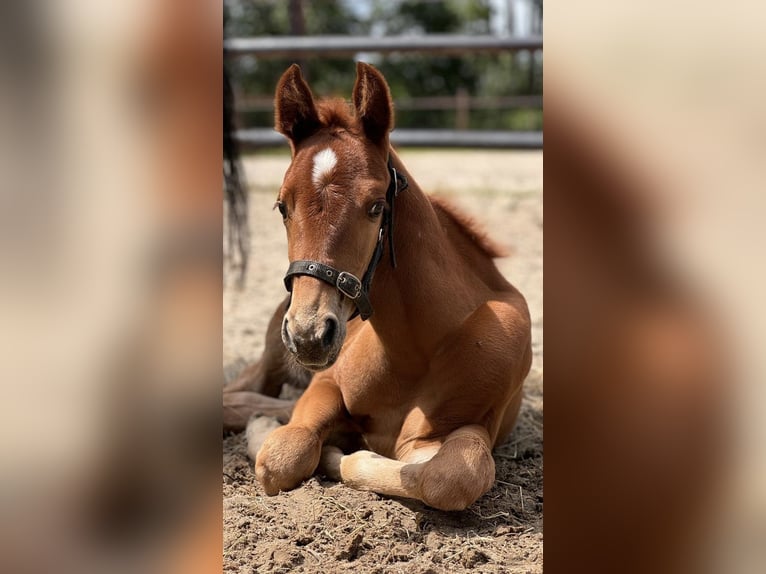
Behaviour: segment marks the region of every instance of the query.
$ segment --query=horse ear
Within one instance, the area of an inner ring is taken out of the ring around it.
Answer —
[[[300,67],[296,64],[292,64],[282,76],[277,86],[275,97],[275,129],[287,137],[295,144],[308,137],[320,128],[320,122],[311,91],[301,74]]]
[[[361,62],[357,62],[357,76],[352,97],[357,114],[361,121],[366,135],[372,141],[379,144],[383,144],[389,132],[393,127],[393,106],[389,88],[382,74],[371,65]]]

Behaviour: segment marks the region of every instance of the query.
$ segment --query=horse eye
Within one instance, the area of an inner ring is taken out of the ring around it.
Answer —
[[[287,209],[284,203],[280,201],[276,202],[276,206],[281,214],[283,219],[287,219]]]
[[[372,218],[379,217],[382,213],[385,207],[385,203],[381,201],[377,201],[370,209],[368,215]]]

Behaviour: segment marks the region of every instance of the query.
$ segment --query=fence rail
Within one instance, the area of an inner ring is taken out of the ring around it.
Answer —
[[[262,58],[326,56],[346,56],[364,52],[386,53],[407,52],[460,55],[470,52],[487,52],[492,53],[512,51],[543,50],[542,36],[480,36],[437,34],[430,34],[421,36],[396,36],[380,37],[358,36],[276,36],[228,39],[224,43],[225,54],[232,56],[256,55]]]
[[[254,56],[258,58],[351,56],[361,53],[380,53],[384,54],[412,52],[445,55],[464,55],[468,53],[495,53],[525,51],[543,51],[542,36],[481,36],[428,34],[421,36],[399,36],[379,37],[357,36],[278,36],[228,39],[223,43],[226,57]],[[428,129],[398,129],[391,133],[392,144],[403,147],[458,147],[540,149],[543,143],[542,132]],[[474,107],[501,107],[501,99],[478,101],[457,93],[456,97],[432,98],[431,102],[404,101],[397,104],[403,109],[446,109],[453,106],[456,99],[461,101],[456,110],[465,112],[455,120],[458,127],[466,125],[465,110]],[[282,136],[268,128],[253,128],[237,131],[236,138],[245,149],[252,149],[283,146],[287,143]],[[524,107],[542,107],[542,98],[538,96],[509,96],[504,100],[505,105]],[[257,108],[263,107],[264,101],[253,99],[249,103]]]
[[[474,130],[420,129],[395,129],[391,134],[390,138],[393,145],[400,147],[480,148],[541,149],[543,142],[543,132],[526,132]],[[287,146],[287,141],[285,137],[269,128],[251,128],[238,131],[236,137],[244,149],[260,149]]]
[[[463,99],[458,95],[453,96],[431,96],[408,98],[397,98],[395,104],[396,111],[443,110],[455,110],[460,107],[459,102],[464,101],[466,107],[472,110],[517,109],[538,109],[543,107],[542,95],[489,96],[468,96]],[[272,96],[248,96],[244,94],[237,94],[235,99],[238,112],[269,112],[273,110],[274,100]]]

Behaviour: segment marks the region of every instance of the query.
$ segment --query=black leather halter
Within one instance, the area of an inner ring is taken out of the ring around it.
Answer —
[[[291,294],[293,277],[302,275],[314,277],[334,286],[345,296],[354,302],[356,309],[349,320],[359,315],[364,321],[373,314],[373,309],[369,299],[369,291],[373,278],[375,270],[381,260],[384,247],[383,236],[388,235],[389,251],[392,267],[396,267],[393,236],[394,228],[394,209],[395,199],[399,193],[407,189],[408,182],[405,176],[397,172],[388,157],[388,169],[392,175],[386,193],[387,208],[383,215],[376,245],[370,261],[364,275],[361,280],[352,274],[345,271],[341,271],[323,263],[309,260],[300,260],[291,262],[284,278],[285,286]]]

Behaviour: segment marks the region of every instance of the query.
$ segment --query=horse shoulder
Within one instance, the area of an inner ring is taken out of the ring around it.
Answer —
[[[345,404],[350,413],[373,411],[380,393],[379,387],[386,374],[386,360],[385,353],[374,331],[368,323],[360,323],[350,329],[343,349],[333,370],[333,374],[342,392]]]

